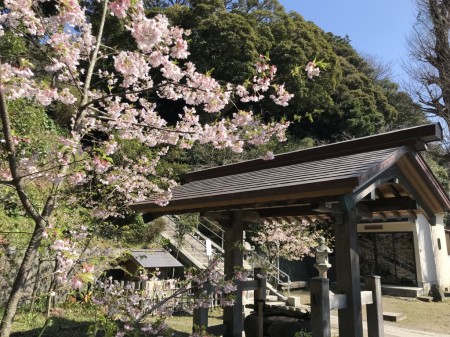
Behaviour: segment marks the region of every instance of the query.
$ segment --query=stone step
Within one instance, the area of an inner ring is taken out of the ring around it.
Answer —
[[[277,302],[278,300],[278,296],[274,295],[266,295],[266,302]]]
[[[388,321],[394,322],[398,322],[405,319],[406,317],[405,315],[401,313],[389,312],[383,312],[383,320]]]
[[[286,308],[286,303],[283,301],[272,301],[274,302],[270,301],[266,301],[266,306],[273,308],[271,307],[277,307]]]
[[[403,297],[411,297],[416,298],[423,295],[423,288],[413,287],[394,286],[386,285],[381,285],[383,295],[387,295]]]
[[[427,296],[418,296],[417,299],[424,302],[431,302],[433,301],[433,297]]]

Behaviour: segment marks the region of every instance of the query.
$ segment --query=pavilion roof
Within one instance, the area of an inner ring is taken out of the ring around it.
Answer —
[[[441,139],[442,133],[440,125],[436,123],[312,148],[278,155],[271,161],[255,160],[194,172],[187,175],[188,183],[173,189],[171,202],[165,207],[157,206],[152,199],[131,205],[133,209],[156,217],[165,214],[230,210],[259,210],[273,214],[272,210],[279,211],[288,207],[308,207],[311,214],[314,205],[320,202],[336,201],[342,195],[356,195],[356,203],[378,187],[379,198],[397,197],[407,198],[423,194],[423,199],[419,198],[429,214],[450,210],[450,199],[421,156],[416,153],[425,148],[424,144]],[[395,177],[401,176],[403,180],[401,186],[393,187],[396,192],[392,195],[392,189],[387,190],[382,188],[380,182],[370,191],[371,183],[383,175],[390,184]]]

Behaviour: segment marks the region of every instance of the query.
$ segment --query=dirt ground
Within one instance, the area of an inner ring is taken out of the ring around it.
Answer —
[[[384,296],[382,298],[383,312],[392,312],[401,313],[405,315],[407,318],[399,322],[385,322],[385,324],[389,324],[404,328],[427,331],[445,334],[445,333],[450,334],[450,298],[447,298],[446,301],[440,302],[424,302],[417,299],[400,297]],[[295,291],[291,292],[291,296],[299,296],[301,299],[301,303],[309,305],[309,293],[305,291]],[[363,318],[365,321],[365,310],[363,310]],[[337,316],[337,311],[333,311],[332,314]]]

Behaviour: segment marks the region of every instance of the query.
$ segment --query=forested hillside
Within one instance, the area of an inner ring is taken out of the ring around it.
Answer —
[[[312,22],[306,22],[298,12],[287,13],[276,0],[260,1],[209,1],[198,0],[170,6],[161,2],[159,7],[155,5],[151,7],[151,11],[156,12],[163,10],[175,24],[191,30],[191,35],[189,41],[191,53],[190,58],[201,72],[211,72],[215,77],[226,81],[237,82],[251,79],[255,57],[259,54],[267,54],[278,69],[277,75],[283,78],[289,91],[295,94],[288,107],[282,110],[282,115],[290,120],[301,120],[290,127],[290,133],[297,138],[310,137],[321,140],[331,141],[349,137],[355,137],[423,123],[425,119],[418,106],[388,78],[379,77],[377,66],[365,61],[352,47],[350,38],[335,36],[322,30]],[[313,58],[326,62],[329,66],[322,71],[320,77],[310,80],[301,75],[304,65]],[[257,104],[253,109],[264,117],[266,111],[281,111],[278,106]]]

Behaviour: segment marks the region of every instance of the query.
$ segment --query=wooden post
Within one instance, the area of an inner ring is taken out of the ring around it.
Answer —
[[[366,290],[372,291],[373,303],[366,305],[367,313],[368,337],[384,337],[384,327],[382,306],[381,293],[381,285],[380,276],[365,276],[365,286]]]
[[[359,259],[357,229],[357,218],[356,207],[352,202],[353,198],[349,195],[344,195],[340,201],[340,205],[343,212],[340,223],[335,224],[335,250],[336,266],[335,266],[337,281],[337,294],[346,294],[347,302],[347,307],[338,310],[339,326],[339,335],[347,337],[363,337],[362,320],[361,293]]]
[[[193,332],[197,332],[194,330],[198,327],[201,331],[204,327],[205,330],[208,326],[208,313],[209,309],[207,308],[202,307],[198,308],[194,308],[193,313]],[[203,296],[208,296],[208,292],[207,289],[210,288],[206,285],[205,284],[203,288],[199,288],[195,290],[195,298],[199,298]]]
[[[243,219],[242,212],[232,212],[227,225],[221,222],[221,225],[225,228],[224,257],[224,263],[225,279],[232,279],[235,271],[235,267],[242,268],[243,264],[243,251],[242,247],[243,243]],[[238,281],[237,288],[235,293],[236,297],[235,304],[231,307],[225,307],[223,317],[224,323],[228,327],[224,337],[242,337],[243,325],[243,314],[242,285]]]
[[[310,279],[310,292],[311,314],[311,319],[312,335],[315,337],[330,337],[331,335],[330,310],[329,279],[317,277]]]
[[[264,318],[263,314],[266,297],[266,278],[267,276],[265,272],[263,272],[261,268],[254,268],[254,280],[258,280],[258,287],[256,291],[255,289],[254,296],[254,305],[257,311],[258,331],[258,337],[263,337],[263,322]]]

